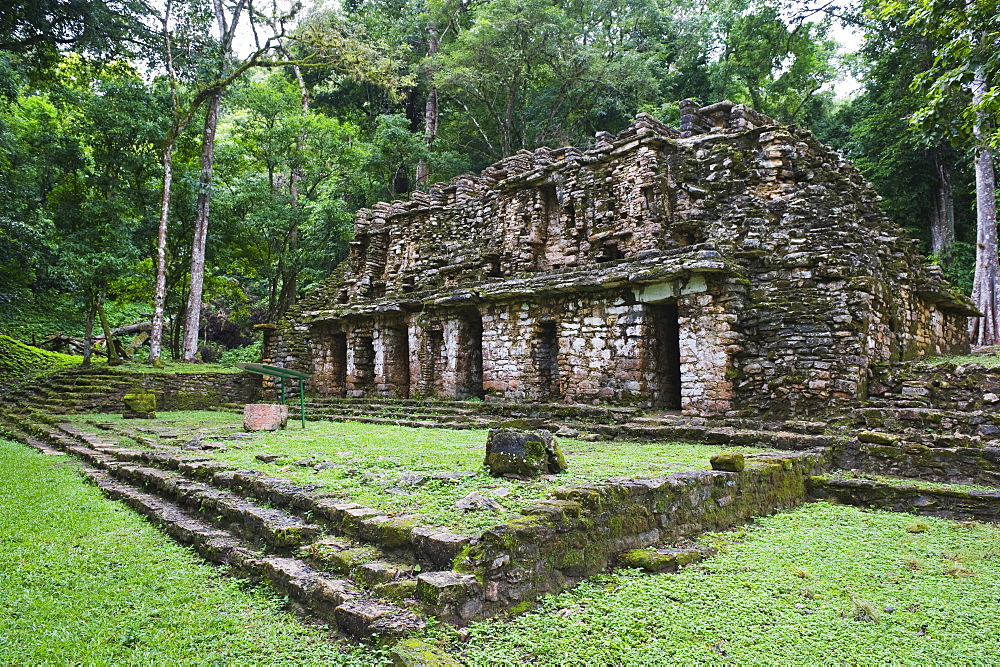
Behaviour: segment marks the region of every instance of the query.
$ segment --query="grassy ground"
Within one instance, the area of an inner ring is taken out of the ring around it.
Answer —
[[[741,664],[994,664],[1000,651],[996,620],[1000,615],[1000,527],[819,504],[760,520],[753,526],[704,538],[723,548],[718,555],[677,575],[644,575],[631,570],[595,577],[572,591],[546,598],[537,609],[517,618],[475,623],[466,637],[442,627],[427,635],[468,664],[700,664],[726,662]],[[384,656],[363,647],[332,643],[323,631],[306,627],[280,609],[281,599],[218,574],[121,505],[102,498],[97,489],[84,485],[63,457],[43,457],[22,446],[0,440],[0,664],[78,663],[85,664],[382,664]]]
[[[1000,615],[1000,527],[925,518],[816,503],[795,511],[760,520],[755,527],[718,537],[735,541],[716,556],[677,575],[643,575],[631,570],[594,578],[574,590],[547,599],[537,610],[508,621],[473,624],[469,640],[451,644],[454,653],[472,664],[698,664],[730,662],[740,664],[995,664],[1000,656],[1000,638],[996,620]]]
[[[119,415],[87,415],[74,418],[78,423],[103,422],[130,429],[147,428],[181,444],[200,431],[206,443],[217,443],[219,450],[200,452],[219,460],[304,483],[322,484],[323,490],[341,494],[347,500],[393,513],[415,513],[424,516],[427,522],[471,533],[490,528],[532,502],[545,497],[549,489],[577,482],[598,481],[611,477],[662,476],[676,471],[707,468],[712,454],[735,449],[693,444],[610,442],[591,443],[559,438],[571,468],[550,480],[522,481],[492,478],[482,470],[487,432],[476,430],[422,429],[354,423],[309,422],[304,430],[294,423],[282,432],[245,434],[240,415],[214,412],[161,412],[155,422],[123,421]],[[474,491],[495,499],[504,509],[496,511],[466,512],[455,508],[453,503]],[[469,476],[454,480],[434,479],[433,474],[465,471]],[[279,456],[270,464],[257,459],[258,454]],[[423,480],[412,484],[406,476],[418,475]]]
[[[62,457],[44,457],[19,444],[0,441],[0,665],[29,664],[373,664],[380,656],[351,645],[334,643],[325,630],[307,627],[281,608],[282,600],[267,590],[249,587],[238,580],[223,576],[123,506],[104,499],[96,488],[86,485]]]
[[[979,364],[988,368],[992,368],[1000,366],[1000,346],[977,348],[972,355],[953,355],[947,356],[929,357],[920,361],[933,365],[937,365],[946,363],[958,365],[973,363]]]

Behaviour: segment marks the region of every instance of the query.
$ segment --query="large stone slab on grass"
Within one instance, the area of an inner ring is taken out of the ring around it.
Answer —
[[[288,406],[272,404],[247,404],[244,409],[243,422],[245,431],[275,431],[287,426],[288,418]]]
[[[489,470],[490,474],[497,477],[508,474],[535,479],[543,474],[561,472],[567,468],[564,455],[550,432],[546,430],[528,431],[503,428],[489,430],[484,464]]]

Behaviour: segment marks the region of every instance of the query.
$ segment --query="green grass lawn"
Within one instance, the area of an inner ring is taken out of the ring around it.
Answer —
[[[79,424],[101,422],[128,429],[152,429],[144,435],[167,434],[164,440],[182,443],[200,432],[205,442],[217,442],[221,449],[201,453],[238,466],[305,483],[315,483],[347,500],[393,513],[417,513],[430,523],[468,532],[481,532],[518,513],[523,507],[545,496],[550,489],[578,482],[602,481],[612,477],[654,477],[684,470],[708,468],[711,455],[724,451],[759,451],[748,448],[733,448],[681,443],[589,442],[560,438],[570,469],[550,480],[524,481],[492,478],[482,469],[487,431],[400,427],[346,422],[309,422],[304,430],[294,423],[281,432],[245,434],[240,415],[215,412],[161,412],[155,422],[123,421],[120,415],[86,415],[73,418]],[[474,491],[495,499],[504,510],[468,512],[454,508],[454,502]],[[456,480],[435,480],[433,474],[455,472],[476,473]],[[424,479],[420,484],[407,485],[402,477],[416,474]],[[272,463],[261,462],[256,455],[278,455]],[[408,496],[389,489],[402,489]]]
[[[817,503],[761,520],[753,527],[715,538],[735,541],[716,556],[674,575],[644,575],[631,570],[594,578],[574,590],[546,599],[539,609],[511,620],[473,624],[469,640],[452,643],[453,654],[473,664],[700,664],[729,662],[739,664],[996,664],[1000,657],[1000,527],[951,521]]]
[[[283,600],[271,592],[222,575],[119,503],[110,502],[94,487],[85,484],[64,457],[44,457],[22,445],[0,439],[0,664],[374,664],[380,657],[364,648],[332,640],[329,631],[308,627],[282,608]]]
[[[425,636],[468,664],[783,664],[995,664],[1000,653],[1000,527],[815,503],[731,532],[705,536],[703,541],[722,546],[721,553],[676,575],[647,575],[628,570],[595,577],[572,591],[545,598],[535,610],[515,618],[475,623],[464,637],[452,628],[435,628]],[[84,484],[65,457],[44,457],[23,446],[0,439],[0,664],[383,664],[384,655],[366,647],[331,640],[327,631],[305,625],[281,609],[282,598],[225,576],[175,544],[121,504],[104,499],[96,488]],[[422,428],[412,436],[429,437]]]

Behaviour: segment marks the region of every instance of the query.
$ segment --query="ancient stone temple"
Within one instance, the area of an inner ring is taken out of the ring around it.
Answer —
[[[803,414],[838,405],[866,394],[872,364],[968,350],[967,318],[977,313],[917,252],[914,242],[879,211],[876,194],[857,170],[803,129],[782,126],[747,107],[724,102],[702,108],[686,100],[679,131],[643,113],[618,136],[599,132],[592,148],[521,151],[482,171],[358,213],[350,254],[342,266],[265,336],[265,361],[311,373],[314,392],[335,396],[445,397],[642,405],[700,415],[734,413]]]

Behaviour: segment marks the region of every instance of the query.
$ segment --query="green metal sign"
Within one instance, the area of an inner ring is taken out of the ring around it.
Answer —
[[[300,409],[301,424],[303,429],[305,426],[304,382],[311,377],[307,374],[293,370],[269,365],[254,363],[240,363],[235,365],[242,370],[257,374],[281,378],[281,403],[286,405],[286,379],[298,380],[299,387]]]

